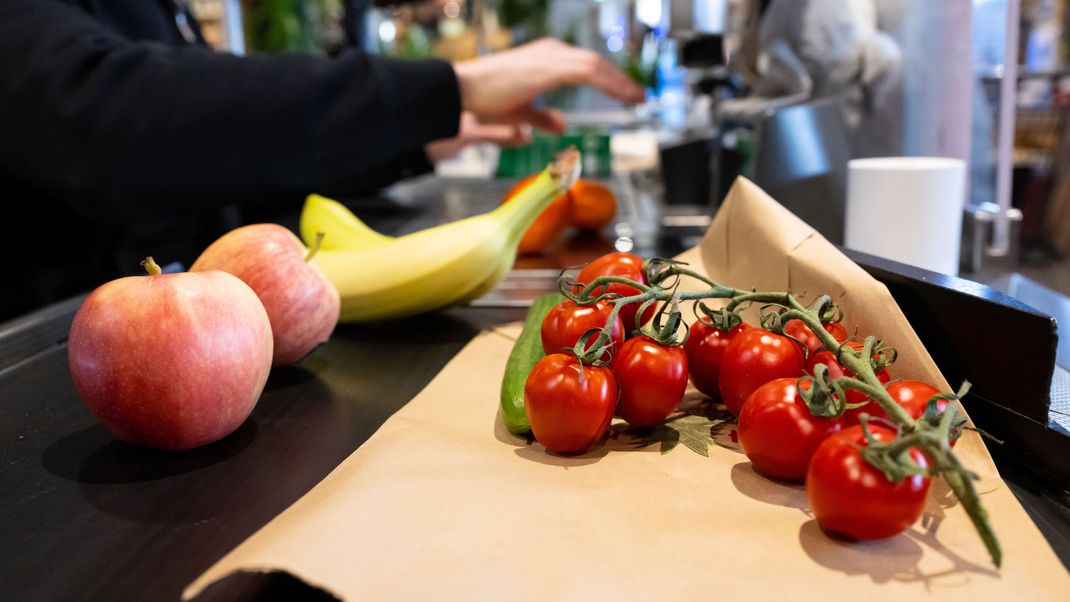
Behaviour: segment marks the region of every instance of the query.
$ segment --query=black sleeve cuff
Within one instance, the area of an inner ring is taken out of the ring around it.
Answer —
[[[399,137],[397,141],[400,148],[408,149],[420,147],[428,142],[456,136],[459,128],[461,105],[459,85],[451,63],[440,60],[401,60],[376,57],[373,61],[378,84],[382,86],[389,101],[394,124]]]
[[[363,178],[370,171],[391,172],[395,156],[413,149],[421,149],[427,142],[456,136],[459,128],[461,108],[459,85],[451,63],[438,60],[404,60],[390,59],[353,51],[343,54],[332,66],[333,84],[343,90],[341,94],[322,104],[333,108],[321,124],[318,139],[324,142],[314,149],[319,167],[320,190]]]

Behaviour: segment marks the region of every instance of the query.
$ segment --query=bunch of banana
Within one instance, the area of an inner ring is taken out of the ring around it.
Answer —
[[[395,238],[375,232],[339,203],[318,195],[309,195],[301,216],[300,232],[305,242],[311,246],[321,231],[324,235],[315,260],[326,275],[338,288],[341,299],[340,322],[359,322],[403,317],[468,302],[490,291],[512,268],[520,238],[531,223],[547,205],[575,182],[579,174],[579,151],[570,149],[560,154],[555,161],[512,200],[487,213]]]

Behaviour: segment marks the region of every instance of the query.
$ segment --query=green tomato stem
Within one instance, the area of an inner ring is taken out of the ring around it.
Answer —
[[[745,291],[723,286],[674,262],[664,262],[665,268],[657,271],[650,287],[616,275],[600,277],[585,287],[577,296],[580,302],[591,303],[607,298],[589,296],[606,284],[617,283],[634,287],[639,293],[631,296],[611,298],[613,309],[607,322],[592,345],[585,349],[578,342],[577,354],[601,351],[610,339],[611,328],[622,306],[631,303],[643,303],[650,300],[697,301],[714,298],[731,299],[724,310],[734,313],[744,303],[762,303],[781,306],[786,310],[773,318],[779,330],[786,321],[798,319],[815,334],[825,348],[836,351],[840,364],[855,376],[834,379],[835,395],[856,389],[878,404],[898,428],[897,438],[887,443],[878,442],[868,431],[868,415],[862,413],[860,420],[869,443],[862,456],[895,483],[911,474],[942,474],[969,516],[997,567],[1002,563],[1002,550],[968,472],[953,453],[949,443],[950,433],[955,423],[956,408],[953,404],[942,416],[938,426],[916,420],[890,396],[878,378],[871,358],[878,344],[876,337],[867,337],[860,352],[846,347],[824,328],[821,318],[832,307],[832,299],[826,295],[818,298],[811,308],[804,307],[790,292]],[[708,290],[678,294],[661,287],[662,283],[681,276],[694,278],[710,286]],[[918,448],[931,460],[933,468],[924,470],[910,458],[910,448]],[[840,415],[846,405],[842,401],[834,405],[833,412]],[[827,370],[821,369],[814,378],[827,379]]]
[[[958,500],[962,503],[965,510],[987,549],[995,566],[1000,568],[1002,561],[1002,548],[997,536],[991,525],[988,514],[981,501],[968,472],[950,449],[941,449],[934,458],[938,470],[950,487]],[[935,454],[930,450],[925,451],[929,454]]]
[[[838,358],[842,366],[854,374],[854,378],[842,381],[844,388],[854,388],[861,391],[880,406],[891,420],[905,432],[909,433],[917,428],[918,424],[910,414],[892,398],[878,378],[870,361],[876,341],[876,337],[867,337],[861,352],[846,348],[841,348],[840,344],[818,323],[818,327],[834,344],[833,348],[839,349]]]

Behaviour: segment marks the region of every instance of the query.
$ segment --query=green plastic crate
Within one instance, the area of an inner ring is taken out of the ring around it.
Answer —
[[[594,178],[605,178],[611,175],[610,137],[608,132],[599,128],[579,128],[560,135],[549,135],[536,132],[531,143],[521,147],[501,149],[496,176],[502,178],[515,178],[522,177],[541,171],[561,151],[573,145],[582,152],[582,176]]]

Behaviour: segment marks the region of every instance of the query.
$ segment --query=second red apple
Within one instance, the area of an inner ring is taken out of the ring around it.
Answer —
[[[339,318],[340,297],[337,289],[323,274],[313,259],[308,259],[309,251],[294,234],[282,226],[274,224],[255,224],[233,230],[212,243],[193,264],[190,271],[221,270],[236,276],[250,286],[262,302],[270,320],[274,341],[274,366],[296,363],[329,338]]]

